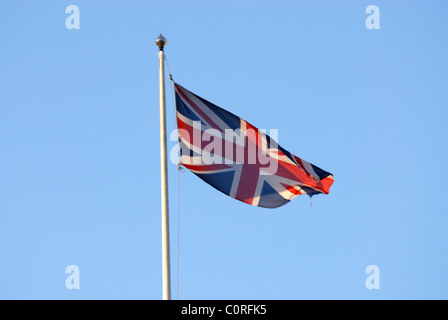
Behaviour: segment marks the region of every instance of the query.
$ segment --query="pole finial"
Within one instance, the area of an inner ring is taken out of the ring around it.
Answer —
[[[164,47],[165,46],[167,42],[166,38],[161,35],[163,34],[160,34],[158,38],[157,38],[155,42],[156,44],[159,48],[159,50],[163,51]]]

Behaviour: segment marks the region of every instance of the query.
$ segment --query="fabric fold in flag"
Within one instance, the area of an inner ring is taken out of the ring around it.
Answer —
[[[269,135],[244,120],[204,99],[175,83],[175,95],[181,164],[203,180],[218,190],[231,197],[251,205],[269,208],[279,207],[287,203],[297,196],[303,194],[311,196],[322,193],[327,194],[334,180],[332,174],[292,154],[277,144],[271,130]]]

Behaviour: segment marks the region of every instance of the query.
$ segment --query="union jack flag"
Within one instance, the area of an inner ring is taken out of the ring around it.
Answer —
[[[175,92],[181,164],[210,185],[229,196],[251,205],[269,208],[274,208],[284,205],[298,195],[305,194],[311,196],[321,193],[328,194],[333,181],[332,174],[323,170],[316,166],[299,158],[281,147],[262,130],[258,129],[244,120],[200,97],[175,83]]]

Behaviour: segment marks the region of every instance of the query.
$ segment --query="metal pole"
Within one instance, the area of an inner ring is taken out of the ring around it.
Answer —
[[[163,280],[163,300],[171,300],[170,262],[170,252],[169,229],[169,213],[168,190],[167,154],[166,116],[165,99],[165,83],[164,60],[164,47],[168,41],[161,35],[156,39],[156,44],[159,48],[159,86],[160,108],[160,140],[161,162],[161,188],[162,230],[162,266],[163,270],[162,274]]]

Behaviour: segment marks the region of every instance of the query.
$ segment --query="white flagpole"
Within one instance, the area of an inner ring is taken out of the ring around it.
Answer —
[[[159,48],[159,87],[160,109],[160,140],[161,162],[161,188],[162,230],[162,266],[163,270],[162,274],[163,280],[163,300],[171,300],[170,262],[170,252],[169,229],[169,215],[168,192],[167,152],[166,116],[165,99],[165,83],[164,60],[164,47],[168,41],[161,35],[156,39],[156,44]]]

